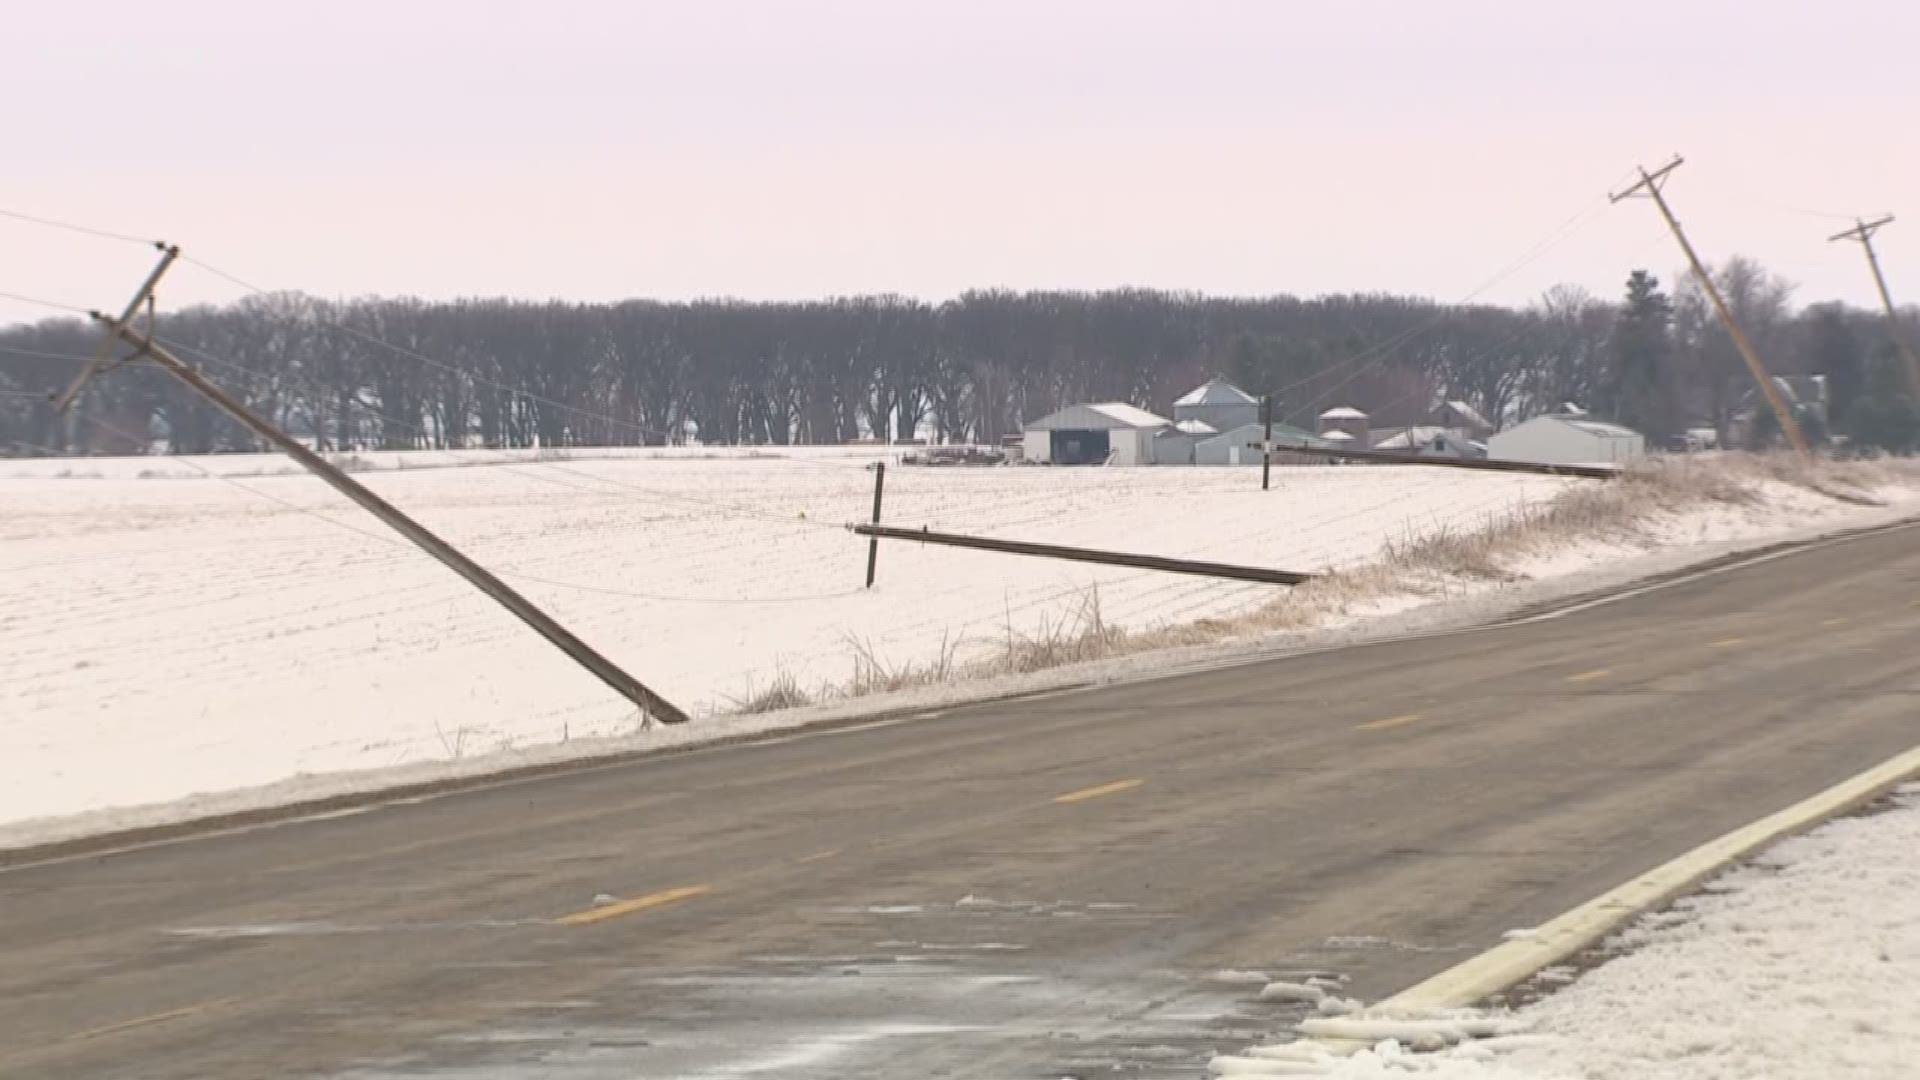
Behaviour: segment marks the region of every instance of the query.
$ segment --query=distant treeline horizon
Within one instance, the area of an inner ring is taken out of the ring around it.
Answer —
[[[710,444],[781,445],[908,437],[927,429],[941,442],[995,442],[1030,420],[1074,401],[1124,401],[1165,413],[1174,398],[1216,374],[1277,401],[1277,416],[1300,425],[1332,405],[1357,406],[1379,427],[1427,422],[1445,400],[1462,400],[1500,426],[1572,404],[1666,440],[1690,426],[1771,440],[1771,427],[1739,423],[1754,406],[1752,379],[1694,281],[1672,284],[1636,269],[1612,298],[1564,285],[1521,307],[1381,295],[1230,297],[1152,290],[973,292],[940,303],[883,295],[804,301],[565,302],[512,300],[322,299],[286,292],[160,314],[156,337],[266,417],[330,450],[659,444],[693,437]],[[96,380],[69,418],[56,415],[45,399],[66,385],[101,340],[86,320],[59,318],[0,328],[0,453],[198,453],[261,450],[259,442],[151,365],[115,369]],[[1791,285],[1751,259],[1736,257],[1715,270],[1715,279],[1774,375],[1824,374],[1830,398],[1808,422],[1864,445],[1909,450],[1919,429],[1906,372],[1883,312],[1829,302],[1794,308]]]

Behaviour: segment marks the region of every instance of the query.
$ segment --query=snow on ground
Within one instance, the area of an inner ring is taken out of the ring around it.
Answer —
[[[1645,917],[1612,943],[1624,952],[1515,1016],[1530,1033],[1509,1053],[1470,1043],[1440,1054],[1415,1057],[1389,1045],[1328,1066],[1324,1075],[1353,1080],[1422,1076],[1442,1080],[1872,1080],[1913,1075],[1920,1056],[1920,801],[1920,786],[1911,786],[1885,812],[1838,820],[1802,837],[1786,840],[1664,912]]]
[[[469,775],[492,755],[563,743],[585,754],[635,730],[633,709],[498,608],[307,475],[271,475],[269,459],[197,458],[217,479],[168,459],[7,463],[0,504],[0,845],[163,819],[118,817],[45,830],[21,822],[283,782],[268,803],[342,790],[295,779],[433,763]],[[700,714],[720,712],[785,673],[810,689],[847,682],[858,642],[888,664],[926,661],[956,642],[963,657],[1071,620],[1095,589],[1105,620],[1134,630],[1250,612],[1278,593],[1270,586],[890,542],[881,545],[877,588],[861,589],[867,543],[840,527],[870,514],[873,450],[764,457],[638,451],[608,458],[368,471],[367,483],[470,552],[661,693]],[[900,469],[889,469],[884,516],[888,523],[1311,571],[1365,564],[1390,540],[1477,527],[1585,481],[1411,467],[1281,468],[1264,495],[1251,469]],[[1667,523],[1676,541],[1761,536],[1835,516],[1843,504],[1778,484],[1762,506]],[[658,729],[622,746],[676,744],[808,719],[791,713]],[[1622,545],[1588,545],[1534,562],[1557,573],[1621,557]],[[1381,599],[1374,611],[1404,610],[1413,598]]]
[[[603,447],[464,450],[360,450],[325,453],[329,460],[350,472],[393,471],[484,466],[512,463],[608,460],[684,461],[699,460],[787,460],[861,463],[897,459],[905,450],[857,444],[824,446],[743,446]],[[0,459],[0,479],[191,479],[214,475],[238,478],[305,474],[302,467],[279,453],[229,453],[212,455]]]

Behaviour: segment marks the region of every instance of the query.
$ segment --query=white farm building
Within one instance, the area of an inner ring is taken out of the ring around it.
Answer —
[[[1175,401],[1173,407],[1173,418],[1177,424],[1202,423],[1212,430],[1206,434],[1214,434],[1257,422],[1260,417],[1260,401],[1223,378],[1216,376]]]
[[[1024,458],[1030,462],[1062,465],[1109,464],[1126,466],[1154,464],[1154,435],[1173,426],[1171,421],[1125,402],[1071,405],[1025,425],[1023,438]]]
[[[1552,464],[1628,464],[1645,456],[1645,439],[1640,433],[1620,425],[1583,416],[1552,414],[1536,417],[1492,436],[1487,441],[1487,453],[1492,459]]]

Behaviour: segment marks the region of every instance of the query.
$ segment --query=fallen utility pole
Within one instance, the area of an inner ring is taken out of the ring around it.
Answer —
[[[124,319],[116,320],[96,310],[90,316],[107,327],[113,337],[134,347],[135,353],[120,363],[148,358],[261,438],[270,443],[492,598],[601,680],[640,708],[644,714],[666,723],[683,723],[689,716],[582,641],[507,584],[311,450],[256,414],[158,343],[135,332]],[[178,247],[163,247],[164,260],[142,288],[142,295],[150,293],[161,272],[179,255]],[[74,387],[69,398],[76,396],[84,384]]]
[[[1895,219],[1889,214],[1870,222],[1856,218],[1856,227],[1831,236],[1830,241],[1848,239],[1857,241],[1862,245],[1889,323],[1890,336],[1904,358],[1909,376],[1909,383],[1916,401],[1920,401],[1920,357],[1909,340],[1890,295],[1872,240],[1877,231]]]
[[[1669,175],[1684,162],[1677,155],[1670,163],[1651,173],[1640,167],[1641,180],[1624,191],[1610,196],[1613,203],[1644,194],[1653,200],[1688,261],[1697,280],[1709,298],[1791,445],[1804,456],[1811,456],[1811,450],[1789,406],[1736,319],[1713,279],[1690,243],[1664,197],[1662,187]]]
[[[1620,475],[1621,469],[1610,466],[1554,464],[1484,458],[1456,458],[1389,451],[1350,449],[1329,449],[1303,444],[1269,444],[1272,451],[1289,451],[1338,459],[1399,464],[1426,465],[1461,469],[1578,477],[1596,479],[1613,479]]]
[[[1314,575],[1304,573],[1147,555],[1115,552],[1068,546],[1008,540],[875,525],[854,524],[847,527],[854,533],[872,538],[902,540],[1015,554],[1283,585],[1296,585],[1311,579]]]

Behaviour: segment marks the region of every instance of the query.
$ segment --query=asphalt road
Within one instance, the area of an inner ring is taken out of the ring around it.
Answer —
[[[1208,976],[1222,968],[1339,973],[1360,998],[1379,998],[1675,855],[1920,742],[1920,530],[1897,530],[1791,555],[1543,621],[1300,657],[837,732],[667,756],[272,827],[0,872],[0,1077],[82,1078],[433,1077],[439,1080],[928,1077],[1197,1076],[1209,1052],[1281,1029],[1294,1014]]]

